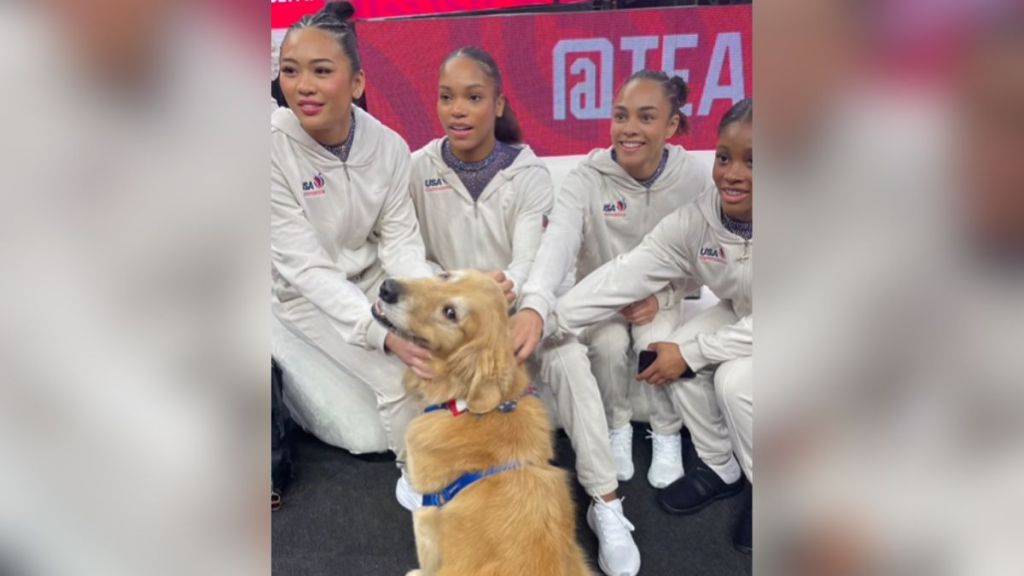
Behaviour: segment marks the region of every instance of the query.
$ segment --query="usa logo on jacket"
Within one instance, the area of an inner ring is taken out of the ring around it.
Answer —
[[[700,248],[699,258],[701,261],[718,263],[723,264],[727,262],[724,248],[720,246],[704,246]]]
[[[621,217],[625,215],[627,206],[624,199],[620,198],[615,201],[604,204],[602,209],[604,216],[615,217]]]
[[[323,196],[326,192],[326,183],[325,179],[321,173],[317,173],[311,181],[305,181],[302,183],[303,195],[306,197],[314,197]]]

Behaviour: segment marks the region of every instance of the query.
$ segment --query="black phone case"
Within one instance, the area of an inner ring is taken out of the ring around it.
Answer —
[[[644,350],[639,353],[638,358],[638,365],[637,374],[641,373],[649,367],[655,360],[657,356],[656,352],[648,350]]]

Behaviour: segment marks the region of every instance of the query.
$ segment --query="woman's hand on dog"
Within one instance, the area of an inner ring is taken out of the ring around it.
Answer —
[[[492,272],[486,273],[493,278],[499,285],[501,287],[508,304],[512,304],[516,300],[516,295],[514,291],[514,284],[511,279],[508,279],[503,271],[494,271]]]
[[[543,331],[543,320],[537,311],[527,308],[515,313],[510,320],[513,340],[513,345],[517,360],[521,363],[527,360],[541,340]]]
[[[415,375],[423,379],[432,379],[434,375],[430,367],[432,356],[429,350],[402,338],[392,333],[388,333],[385,340],[385,346],[387,350],[396,356],[413,371]]]
[[[687,365],[681,354],[679,345],[671,342],[656,342],[648,345],[648,350],[655,351],[657,356],[654,362],[645,370],[636,376],[636,380],[644,380],[653,385],[661,385],[668,384],[678,379],[687,369]]]
[[[656,296],[652,295],[644,299],[633,303],[621,310],[620,313],[631,323],[638,326],[642,326],[652,322],[660,307]]]

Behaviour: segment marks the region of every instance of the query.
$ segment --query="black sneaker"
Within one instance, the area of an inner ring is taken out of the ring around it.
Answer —
[[[686,515],[696,513],[714,501],[734,496],[743,490],[744,482],[742,477],[730,484],[725,483],[719,476],[702,461],[698,460],[697,465],[694,470],[687,469],[685,475],[662,490],[658,496],[658,501],[661,507],[667,512]]]
[[[745,554],[752,554],[752,488],[746,495],[743,509],[740,515],[739,523],[733,541],[735,549]]]

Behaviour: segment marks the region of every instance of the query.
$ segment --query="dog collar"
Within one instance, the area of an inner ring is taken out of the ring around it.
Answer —
[[[465,473],[460,476],[453,482],[438,492],[423,495],[422,502],[422,506],[427,506],[440,507],[449,502],[462,491],[474,483],[482,479],[499,474],[506,471],[517,469],[521,467],[518,462],[513,462],[498,466],[482,471],[473,471]]]
[[[453,399],[442,403],[429,405],[424,409],[424,413],[446,410],[452,413],[453,416],[458,416],[469,411],[465,401]],[[496,407],[497,411],[505,413],[514,411],[518,405],[518,400],[513,399],[503,402]],[[526,395],[537,396],[537,389],[529,385],[520,397],[520,399]]]
[[[465,401],[461,400],[454,400],[454,399],[443,403],[428,405],[424,410],[425,413],[435,412],[436,411],[447,410],[451,412],[453,416],[458,416],[468,411],[468,409]]]

